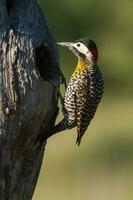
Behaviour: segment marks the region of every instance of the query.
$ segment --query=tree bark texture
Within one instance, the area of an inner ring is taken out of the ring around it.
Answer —
[[[43,130],[44,136],[54,124],[57,113],[58,92],[60,83],[60,75],[58,51],[54,37],[49,27],[45,18],[35,0],[0,0],[0,200],[31,200],[33,195],[42,162],[46,141],[42,142],[36,139]]]

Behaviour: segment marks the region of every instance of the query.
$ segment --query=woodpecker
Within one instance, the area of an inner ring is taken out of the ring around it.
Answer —
[[[80,145],[81,139],[94,116],[103,94],[104,84],[104,82],[102,74],[97,64],[98,56],[98,51],[95,43],[87,38],[84,38],[77,40],[74,42],[67,42],[57,43],[60,45],[64,47],[66,47],[75,54],[78,59],[78,63],[73,73],[67,86],[67,87],[63,100],[63,113],[64,117],[63,120],[53,127],[51,134],[52,135],[56,133],[67,129],[71,129],[75,127],[77,127],[77,138],[76,142],[79,146]]]

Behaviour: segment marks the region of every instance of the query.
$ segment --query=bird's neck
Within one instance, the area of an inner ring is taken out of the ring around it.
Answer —
[[[73,72],[72,76],[77,76],[83,74],[85,70],[87,70],[95,63],[92,63],[88,61],[85,61],[80,59],[79,58],[78,63],[75,70],[74,69],[74,74]]]

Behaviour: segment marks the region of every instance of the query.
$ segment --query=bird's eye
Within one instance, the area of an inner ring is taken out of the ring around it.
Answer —
[[[78,42],[77,47],[80,47],[80,44]]]

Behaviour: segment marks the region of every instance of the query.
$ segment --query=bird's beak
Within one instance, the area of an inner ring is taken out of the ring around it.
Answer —
[[[72,43],[70,42],[63,42],[59,43],[56,43],[64,47],[66,47],[70,49],[72,48]]]
[[[64,47],[66,47],[70,50],[79,58],[80,58],[79,54],[77,50],[73,45],[75,43],[69,42],[60,42],[62,43],[57,43],[60,45]]]

